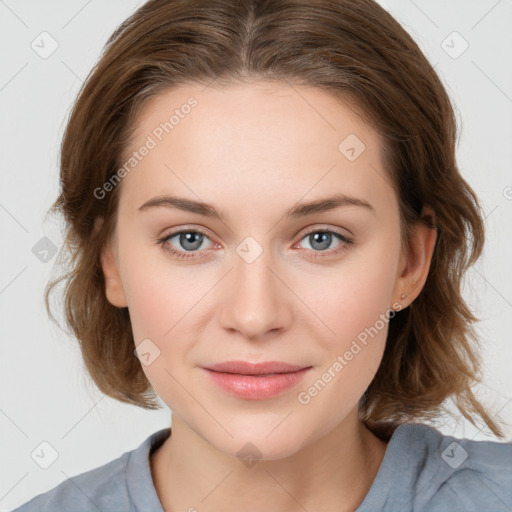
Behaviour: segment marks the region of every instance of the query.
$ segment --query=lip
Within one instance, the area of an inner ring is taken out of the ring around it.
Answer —
[[[244,361],[229,361],[201,368],[208,374],[212,380],[229,394],[240,398],[256,400],[271,398],[298,384],[312,367],[308,367],[277,361],[271,361],[259,363],[252,363]]]
[[[279,361],[269,361],[258,363],[253,363],[241,360],[234,361],[229,361],[207,366],[204,368],[219,372],[246,375],[256,375],[278,373],[285,373],[294,372],[307,367],[305,366],[295,365]]]

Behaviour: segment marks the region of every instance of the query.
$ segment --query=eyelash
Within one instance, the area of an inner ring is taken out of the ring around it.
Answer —
[[[299,241],[299,242],[314,233],[325,233],[335,235],[342,243],[335,249],[324,251],[313,251],[314,255],[314,259],[333,256],[340,254],[347,249],[347,246],[354,244],[354,240],[335,230],[329,229],[314,229],[304,234]],[[193,251],[189,252],[176,250],[171,246],[166,246],[168,241],[178,235],[184,233],[195,233],[200,234],[209,239],[209,236],[203,231],[199,229],[187,229],[183,230],[180,230],[167,235],[165,237],[157,239],[157,243],[163,247],[171,256],[183,259],[190,259],[201,257],[196,255],[198,251]]]

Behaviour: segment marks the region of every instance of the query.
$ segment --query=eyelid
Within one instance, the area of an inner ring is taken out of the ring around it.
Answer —
[[[303,239],[314,233],[327,233],[332,234],[339,239],[340,243],[339,245],[332,249],[321,251],[306,250],[306,253],[312,254],[309,256],[299,256],[308,259],[312,258],[315,260],[325,258],[333,258],[342,255],[348,248],[350,246],[355,244],[354,238],[343,233],[339,228],[329,227],[315,227],[315,226],[307,231],[301,233],[298,241],[294,244],[293,248],[300,244]]]
[[[352,239],[353,235],[348,229],[344,228],[335,227],[326,225],[321,225],[315,224],[300,231],[296,236],[301,236],[300,240],[301,239],[310,234],[318,232],[332,232],[337,234],[347,239]],[[348,234],[344,233],[348,231]]]
[[[174,229],[166,234],[157,236],[157,239],[168,238],[175,236],[184,232],[196,232],[206,237],[213,242],[212,237],[206,229],[201,227],[183,225],[178,228]]]
[[[158,236],[156,239],[157,242],[161,242],[163,240],[167,240],[167,243],[171,239],[180,234],[185,233],[191,233],[189,232],[197,233],[202,235],[206,238],[214,245],[220,245],[213,240],[211,235],[205,230],[203,228],[191,227],[184,226],[179,228],[164,235]],[[197,253],[200,252],[205,252],[204,251],[192,251]]]
[[[219,244],[212,239],[205,229],[196,227],[186,226],[187,225],[174,229],[169,233],[157,236],[154,240],[156,244],[161,246],[161,248],[173,258],[186,260],[201,260],[209,256],[206,249],[199,251],[187,251],[176,249],[170,244],[170,240],[181,233],[187,233],[194,232],[202,235],[210,241],[214,246]]]
[[[306,250],[314,254],[313,258],[315,259],[324,257],[335,256],[347,249],[347,246],[355,243],[352,235],[347,235],[337,227],[313,225],[298,233],[294,238],[300,235],[299,240],[295,243],[293,247],[297,246],[304,238],[311,234],[320,232],[333,234],[338,236],[341,243],[337,248],[331,249],[324,251],[316,251]],[[206,249],[198,251],[185,251],[173,248],[169,249],[165,247],[169,240],[182,233],[190,232],[194,232],[202,235],[215,245],[219,245],[217,241],[216,243],[209,234],[202,228],[186,226],[182,226],[171,232],[165,235],[157,237],[156,243],[162,245],[163,249],[176,256],[186,259],[195,259],[207,257],[204,253],[209,252]]]

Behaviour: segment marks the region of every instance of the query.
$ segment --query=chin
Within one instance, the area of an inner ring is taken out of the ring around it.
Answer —
[[[215,438],[204,437],[215,449],[228,455],[240,459],[247,467],[251,467],[259,461],[267,460],[267,461],[283,459],[293,455],[302,447],[306,440],[300,437],[305,434],[298,431],[297,435],[290,431],[290,428],[286,429],[282,425],[276,429],[275,425],[270,429],[265,426],[258,427],[254,425],[248,429],[234,429],[230,430],[233,437],[223,433],[216,434]],[[281,432],[277,431],[282,428]]]

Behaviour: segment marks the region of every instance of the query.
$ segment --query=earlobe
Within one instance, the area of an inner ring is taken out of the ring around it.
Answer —
[[[433,210],[429,207],[425,207],[421,217],[430,217],[431,223],[430,222],[418,221],[412,229],[411,236],[411,249],[406,258],[406,264],[399,278],[400,283],[397,283],[402,291],[398,302],[402,304],[402,310],[412,303],[420,293],[423,288],[428,276],[437,237],[437,231],[435,227],[435,215]]]
[[[127,303],[118,266],[110,241],[101,251],[100,260],[105,282],[105,291],[107,299],[111,304],[117,307],[127,307]]]

